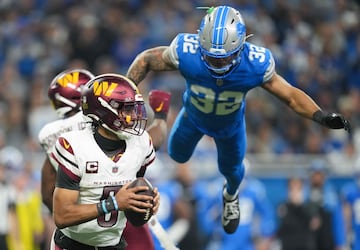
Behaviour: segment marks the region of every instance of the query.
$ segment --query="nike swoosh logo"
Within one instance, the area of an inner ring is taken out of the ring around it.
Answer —
[[[69,145],[65,139],[63,139],[63,144],[65,148],[65,149],[69,149],[70,147],[70,143]]]
[[[156,112],[160,112],[162,110],[163,106],[164,103],[162,101],[159,106],[155,109]]]

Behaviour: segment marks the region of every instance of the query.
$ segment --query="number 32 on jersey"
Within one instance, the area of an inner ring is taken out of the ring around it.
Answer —
[[[243,98],[243,93],[236,91],[225,91],[217,93],[210,88],[194,84],[191,87],[191,96],[190,101],[197,109],[206,114],[213,113],[216,115],[226,115],[230,114],[239,109]],[[188,34],[184,36],[183,51],[185,53],[196,53],[198,46],[198,41],[193,34],[192,36]]]
[[[236,91],[224,91],[217,94],[210,88],[205,87],[198,85],[191,85],[191,91],[192,93],[190,99],[191,102],[197,109],[206,114],[212,113],[212,112],[216,115],[226,115],[230,114],[234,112],[240,108],[243,97],[243,93]]]

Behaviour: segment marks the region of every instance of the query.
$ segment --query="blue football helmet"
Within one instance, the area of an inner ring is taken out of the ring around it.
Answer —
[[[214,77],[218,78],[222,78],[226,76],[231,72],[235,65],[240,62],[240,57],[239,55],[244,45],[246,37],[246,27],[240,12],[233,8],[228,6],[219,6],[210,8],[204,18],[202,19],[199,31],[199,35],[200,49],[203,61]]]

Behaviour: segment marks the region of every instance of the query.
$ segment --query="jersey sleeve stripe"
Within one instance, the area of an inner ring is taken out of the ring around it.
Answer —
[[[263,81],[266,82],[270,80],[274,74],[275,70],[275,62],[273,57],[271,54],[271,58],[269,60],[270,62],[268,67],[265,72]]]
[[[179,66],[179,60],[178,55],[176,49],[177,48],[178,36],[174,38],[169,47],[169,57],[172,63],[177,67]]]
[[[62,150],[57,147],[55,147],[55,149],[56,155],[57,155],[62,159],[73,166],[74,167],[78,168],[77,164],[73,162],[70,160],[60,152]],[[55,154],[54,155],[56,158]]]
[[[153,144],[151,137],[149,141],[149,146],[152,146]]]
[[[80,182],[81,178],[70,170],[64,165],[56,158],[55,154],[52,154],[52,160],[53,158],[61,169],[68,177],[77,182]]]
[[[152,149],[150,153],[146,156],[146,159],[150,158],[151,156],[155,154],[154,151],[154,149]]]
[[[139,177],[143,177],[145,174],[147,167],[153,163],[155,159],[155,158],[154,156],[151,160],[147,161],[142,165],[140,169],[137,173],[136,176]]]
[[[55,146],[55,151],[54,149],[52,157],[56,162],[59,167],[65,166],[63,167],[67,168],[67,170],[72,172],[72,174],[76,176],[80,176],[80,170],[78,166],[75,162],[74,155],[69,152],[65,149],[63,148],[59,140],[58,140]],[[67,175],[68,175],[71,177],[68,173]],[[66,172],[65,170],[62,171]]]
[[[146,161],[144,165],[142,165],[142,169],[144,166],[145,168],[153,163],[155,159],[155,156],[149,160]]]
[[[67,168],[64,165],[60,164],[59,165],[60,167],[63,172],[70,178],[76,182],[79,183],[81,179],[80,176],[78,176],[72,172]]]
[[[144,160],[144,163],[146,163],[142,166],[147,166],[151,164],[155,159],[155,150],[153,146],[152,145],[152,141],[150,138],[149,143],[150,143],[149,147],[150,145],[149,150],[150,148],[149,152],[150,151],[148,155],[147,154]]]

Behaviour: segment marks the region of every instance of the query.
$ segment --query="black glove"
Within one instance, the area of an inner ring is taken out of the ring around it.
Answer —
[[[351,131],[351,126],[349,121],[344,118],[341,114],[335,113],[324,113],[323,111],[319,110],[313,114],[313,120],[321,124],[322,125],[332,129],[344,129],[350,133]]]

